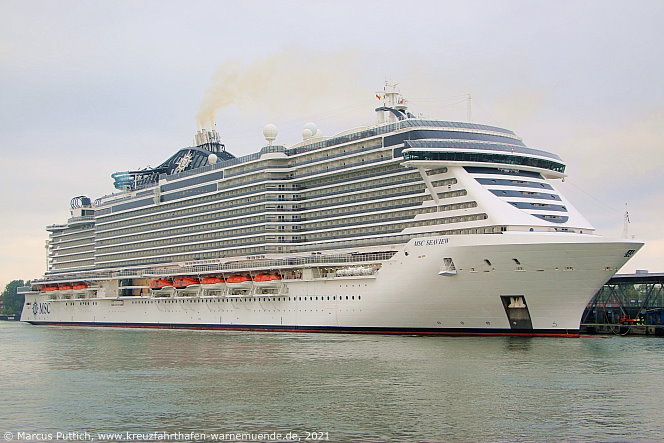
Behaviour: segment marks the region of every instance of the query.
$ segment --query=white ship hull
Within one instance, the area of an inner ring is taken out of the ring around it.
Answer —
[[[245,293],[216,292],[174,293],[171,297],[138,296],[126,297],[97,295],[93,298],[52,300],[52,294],[35,292],[27,294],[21,320],[34,324],[203,329],[331,332],[406,333],[437,335],[578,335],[581,316],[590,298],[643,244],[629,241],[607,241],[595,235],[573,235],[561,233],[505,233],[497,234],[436,237],[414,239],[404,246],[372,275],[342,276],[331,274],[315,278],[285,279],[279,291],[271,294],[247,289]],[[445,257],[452,257],[455,270],[444,268]]]
[[[264,129],[268,144],[253,154],[237,157],[226,151],[216,130],[199,130],[194,146],[182,148],[157,167],[112,173],[117,193],[92,200],[84,195],[73,198],[68,223],[49,225],[48,273],[21,292],[27,296],[21,320],[35,324],[248,330],[440,334],[578,335],[581,316],[591,297],[643,244],[638,242],[605,240],[595,234],[594,228],[553,185],[565,176],[566,165],[556,154],[528,147],[513,131],[481,124],[422,119],[407,111],[406,101],[391,84],[378,95],[384,104],[375,109],[379,123],[323,138],[312,123],[305,126],[303,140],[288,147],[273,144],[277,129],[271,124]]]

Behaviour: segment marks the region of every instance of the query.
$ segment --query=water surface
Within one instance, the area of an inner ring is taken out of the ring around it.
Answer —
[[[664,439],[664,338],[647,337],[535,338],[507,337],[438,337],[163,330],[32,326],[13,322],[0,322],[1,383],[0,432],[120,432],[298,432],[326,432],[331,441],[372,441],[659,440]]]

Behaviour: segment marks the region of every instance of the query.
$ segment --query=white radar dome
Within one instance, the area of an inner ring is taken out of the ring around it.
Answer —
[[[216,154],[212,153],[208,156],[208,164],[216,164],[217,160],[218,162],[218,157]]]
[[[271,123],[264,126],[263,130],[263,134],[265,138],[271,146],[272,143],[276,138],[278,134],[278,130],[276,125],[275,125]]]
[[[302,136],[303,140],[307,140],[313,137],[313,133],[311,130],[311,129],[305,127],[302,131]]]
[[[318,128],[316,124],[312,122],[309,122],[304,125],[304,129],[307,129],[311,131],[312,135],[313,136],[317,136],[319,132]]]

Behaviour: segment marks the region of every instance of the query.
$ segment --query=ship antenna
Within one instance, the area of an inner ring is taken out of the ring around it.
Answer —
[[[623,238],[628,239],[628,226],[630,223],[629,214],[627,208],[627,203],[625,203],[624,223],[623,232]]]
[[[467,121],[470,122],[472,121],[472,97],[470,91],[467,95]]]

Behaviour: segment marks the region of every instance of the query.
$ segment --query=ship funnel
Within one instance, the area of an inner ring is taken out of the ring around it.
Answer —
[[[211,152],[220,152],[225,151],[225,146],[221,142],[219,132],[215,129],[207,129],[203,128],[195,133],[194,140],[194,146],[202,148],[207,150]],[[216,128],[216,124],[212,126]]]

